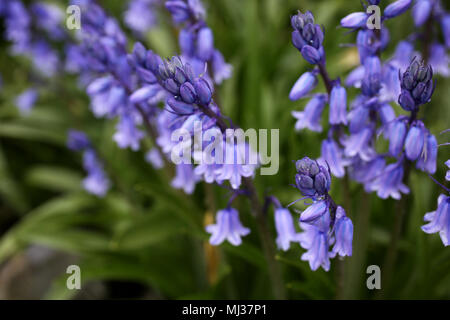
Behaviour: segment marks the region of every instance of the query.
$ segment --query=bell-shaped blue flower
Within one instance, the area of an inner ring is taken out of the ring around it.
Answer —
[[[432,9],[432,5],[431,1],[427,0],[417,0],[415,5],[413,6],[412,13],[414,22],[416,27],[419,27],[425,23],[428,19],[431,13]]]
[[[351,28],[353,29],[365,27],[367,22],[368,16],[365,12],[354,12],[341,19],[340,24],[342,27],[347,28]]]
[[[406,135],[407,126],[404,120],[400,118],[398,118],[391,124],[389,132],[389,141],[390,139],[389,150],[390,154],[395,157],[399,155],[399,154],[403,149],[404,142]]]
[[[226,240],[235,246],[239,246],[242,242],[241,237],[249,234],[250,230],[242,225],[239,219],[238,211],[235,209],[230,207],[223,210],[218,210],[216,218],[216,224],[206,226],[206,231],[211,234],[210,240],[209,241],[211,245],[218,245]]]
[[[348,256],[352,256],[353,227],[351,219],[346,216],[345,211],[341,206],[337,206],[336,212],[334,230],[335,243],[332,250],[330,257],[335,257],[333,256],[340,255],[341,257]]]
[[[307,95],[310,91],[314,89],[317,84],[317,80],[316,75],[312,72],[305,72],[305,73],[301,75],[292,88],[289,95],[289,98],[293,101],[297,100]]]
[[[409,160],[414,161],[421,155],[424,145],[425,134],[423,124],[417,122],[414,124],[412,124],[410,128],[406,137],[405,144],[405,150],[406,156]]]
[[[424,149],[416,163],[416,167],[421,170],[433,174],[436,172],[436,164],[437,160],[438,146],[437,141],[434,135],[428,133],[425,140],[425,144]]]
[[[322,141],[321,150],[321,157],[320,161],[326,163],[329,167],[331,172],[334,176],[339,178],[345,176],[345,160],[344,162],[342,151],[335,141],[329,138]]]
[[[329,249],[329,240],[327,235],[327,231],[323,231],[313,225],[302,223],[301,228],[305,231],[301,235],[300,245],[308,251],[302,255],[301,260],[309,262],[310,268],[314,271],[321,267],[326,271],[330,270]]]
[[[330,105],[329,118],[329,124],[347,124],[347,98],[346,89],[339,84],[336,84],[331,91],[329,105]]]
[[[327,97],[323,94],[318,94],[311,98],[308,102],[303,112],[293,111],[292,114],[297,120],[294,128],[298,131],[307,128],[312,131],[320,132],[322,131],[322,127],[320,123],[322,113],[325,106]]]
[[[385,8],[383,14],[385,18],[390,19],[388,18],[393,18],[405,12],[410,6],[412,2],[412,0],[397,0],[389,5]]]
[[[384,169],[370,186],[370,191],[377,191],[377,195],[382,199],[386,199],[389,197],[398,200],[401,198],[401,193],[408,194],[410,189],[403,183],[403,177],[404,171],[402,161],[397,163],[389,164]]]
[[[427,233],[439,233],[444,246],[450,246],[450,197],[443,194],[441,194],[438,199],[438,206],[436,211],[430,212],[425,214],[424,219],[429,224],[422,226],[422,230]]]
[[[299,242],[300,238],[300,233],[296,232],[294,225],[294,221],[291,214],[288,209],[280,207],[275,209],[275,214],[274,212],[275,220],[275,225],[277,233],[276,241],[278,248],[283,249],[281,250],[287,251],[290,246],[290,242]]]

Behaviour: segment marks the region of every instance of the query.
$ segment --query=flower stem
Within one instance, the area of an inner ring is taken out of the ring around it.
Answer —
[[[260,202],[254,185],[252,180],[248,178],[244,178],[244,183],[249,192],[249,195],[252,206],[252,213],[255,217],[264,252],[268,267],[268,271],[275,299],[281,300],[286,298],[284,285],[282,279],[281,271],[278,263],[275,258],[275,248],[273,244],[272,237],[269,230],[263,208]]]

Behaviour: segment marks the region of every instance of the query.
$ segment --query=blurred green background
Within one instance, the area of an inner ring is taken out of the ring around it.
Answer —
[[[170,179],[164,170],[155,171],[144,159],[144,154],[152,146],[148,138],[139,152],[119,149],[112,140],[116,122],[94,118],[89,109],[89,100],[85,92],[77,87],[77,78],[66,75],[60,76],[41,87],[41,97],[29,116],[21,116],[14,105],[14,97],[24,90],[36,76],[30,72],[29,60],[8,56],[8,42],[0,42],[0,68],[4,83],[0,98],[0,298],[9,299],[25,297],[59,299],[77,298],[218,299],[269,299],[273,297],[254,219],[250,216],[248,200],[240,199],[235,202],[243,224],[253,230],[238,248],[227,244],[212,248],[208,245],[204,225],[214,217],[211,208],[223,209],[227,201],[227,191],[216,186],[209,190],[200,183],[191,197],[170,187]],[[280,171],[275,176],[256,176],[258,192],[275,194],[285,205],[300,197],[300,192],[288,185],[294,181],[295,168],[292,161],[304,156],[319,157],[320,143],[327,133],[295,132],[291,110],[302,110],[307,100],[293,102],[288,99],[289,90],[298,77],[310,67],[291,44],[290,17],[299,9],[312,11],[318,23],[325,27],[325,49],[330,76],[343,78],[360,62],[355,48],[341,45],[355,42],[355,34],[337,27],[341,18],[362,8],[359,1],[333,0],[204,0],[207,10],[207,22],[214,32],[216,46],[234,67],[233,77],[217,88],[223,112],[243,128],[280,128]],[[437,234],[427,235],[420,230],[424,214],[436,208],[439,189],[423,172],[412,171],[410,185],[412,193],[391,281],[380,290],[369,291],[366,287],[368,265],[383,265],[396,213],[396,201],[378,199],[375,194],[366,195],[359,184],[351,183],[352,208],[347,208],[355,225],[354,256],[341,261],[333,258],[330,272],[311,271],[307,262],[299,260],[304,250],[295,244],[288,252],[276,251],[288,296],[292,299],[376,298],[403,299],[450,298],[450,249],[444,247]],[[66,132],[69,127],[87,131],[104,162],[113,187],[105,198],[99,199],[84,192],[80,185],[84,174],[80,156],[65,148]],[[439,132],[450,127],[448,102],[450,81],[438,76],[433,100],[423,108],[424,122],[441,143],[449,141],[449,134],[438,136]],[[157,27],[146,36],[145,45],[164,57],[178,53],[177,40],[168,14],[161,10]],[[414,31],[411,14],[407,13],[386,23],[392,40],[381,58],[390,58],[396,43]],[[65,269],[70,263],[81,266],[82,290],[67,290]],[[126,2],[118,0],[99,1],[107,11],[121,20]],[[442,181],[446,173],[444,164],[450,154],[445,147],[439,150],[437,178]],[[342,180],[333,178],[332,195],[337,203],[343,204]],[[272,210],[268,218],[275,239]],[[358,90],[351,89],[349,96],[354,97]],[[326,91],[320,83],[316,91]],[[130,48],[134,41],[130,35]]]

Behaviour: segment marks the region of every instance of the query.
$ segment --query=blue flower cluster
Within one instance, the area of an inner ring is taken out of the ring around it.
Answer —
[[[222,81],[231,77],[232,69],[231,65],[226,63],[221,52],[214,47],[214,36],[212,31],[207,25],[205,21],[205,10],[200,0],[169,0],[164,4],[172,15],[173,21],[177,24],[182,24],[183,26],[179,33],[179,43],[183,59],[191,65],[196,76],[204,73],[204,77],[212,77],[215,83],[220,84]],[[205,65],[211,68],[205,72]]]
[[[341,206],[337,206],[331,197],[328,193],[331,185],[331,176],[329,170],[315,161],[307,157],[296,162],[296,167],[297,173],[295,177],[295,185],[304,196],[312,200],[312,202],[307,209],[302,212],[299,220],[300,226],[305,231],[291,238],[298,241],[303,248],[308,251],[302,255],[302,260],[308,261],[312,270],[316,270],[321,266],[324,270],[328,271],[330,267],[330,259],[337,255],[342,256],[352,256],[353,225],[351,219],[346,216],[345,211]],[[283,229],[290,229],[286,225]],[[332,250],[328,249],[333,245]]]
[[[85,133],[75,130],[68,131],[67,146],[71,150],[79,152],[83,152],[83,165],[88,174],[82,183],[84,189],[88,192],[99,197],[105,196],[110,187],[110,182],[104,171],[103,166],[89,140]]]
[[[67,35],[62,26],[64,13],[58,6],[44,2],[38,1],[32,4],[29,8],[20,0],[4,0],[0,9],[0,18],[4,18],[5,32],[5,38],[12,43],[10,53],[14,55],[21,55],[25,56],[31,60],[34,68],[44,77],[52,77],[58,72],[61,66],[60,58],[56,50],[52,47],[54,42],[65,39]]]

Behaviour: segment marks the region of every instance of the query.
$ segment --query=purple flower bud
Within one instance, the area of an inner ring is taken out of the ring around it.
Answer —
[[[424,149],[419,158],[415,166],[420,170],[425,171],[433,175],[436,171],[436,166],[438,147],[437,141],[434,135],[428,134],[426,138],[425,143]]]
[[[314,89],[317,84],[317,80],[315,74],[311,72],[305,72],[305,73],[301,75],[292,88],[289,95],[289,98],[293,101],[297,100],[307,95],[310,91]]]
[[[419,124],[413,124],[410,128],[406,137],[405,144],[405,151],[406,155],[409,160],[414,161],[421,155],[423,149],[424,143],[424,132],[423,127]]]
[[[314,188],[314,181],[311,177],[304,175],[296,174],[295,178],[296,186],[304,196],[313,196],[316,192]]]
[[[196,93],[194,87],[191,83],[187,82],[186,82],[180,86],[180,94],[183,101],[189,104],[191,104],[195,102],[196,98]]]
[[[389,147],[389,151],[391,155],[395,157],[402,151],[406,134],[406,125],[404,121],[400,119],[396,119],[392,124],[390,128],[389,137],[390,142]]]
[[[342,27],[347,28],[353,28],[351,29],[361,28],[365,26],[367,22],[367,14],[364,12],[354,12],[341,19],[340,23]]]
[[[387,6],[384,10],[384,17],[388,19],[393,18],[405,12],[410,6],[412,2],[412,0],[399,0]]]
[[[321,55],[319,51],[315,48],[311,46],[307,45],[306,45],[301,49],[301,53],[304,59],[311,64],[316,64],[320,63],[321,59]]]
[[[176,100],[174,97],[170,97],[167,99],[167,103],[174,112],[179,114],[182,115],[188,115],[193,113],[194,112],[194,108],[192,104],[185,103],[181,101]]]
[[[398,102],[403,109],[407,111],[412,111],[417,110],[416,104],[415,104],[414,100],[409,91],[402,91],[398,99]]]
[[[174,79],[170,78],[166,80],[165,80],[163,84],[165,89],[172,93],[172,94],[177,95],[179,94],[179,86]]]
[[[347,100],[346,89],[338,84],[337,84],[331,89],[330,99],[329,124],[347,124]]]
[[[320,170],[318,165],[317,162],[307,157],[305,157],[301,159],[296,161],[296,169],[298,173],[304,175],[313,176],[319,173]]]
[[[418,0],[414,6],[412,10],[412,13],[415,25],[418,27],[424,24],[431,14],[432,6],[431,2],[428,0]]]
[[[194,85],[195,90],[197,94],[199,100],[202,105],[207,106],[208,106],[211,101],[212,97],[212,91],[209,84],[208,83],[204,78],[199,78],[195,80]]]
[[[199,30],[197,36],[197,47],[196,49],[197,57],[204,61],[207,61],[211,59],[214,49],[213,38],[213,34],[211,29],[206,27]]]
[[[140,103],[146,101],[151,98],[154,97],[159,90],[159,85],[147,85],[137,90],[131,94],[130,98],[130,102],[135,103]]]
[[[447,170],[445,179],[448,181],[450,181],[450,170]],[[450,168],[450,160],[447,160],[445,163],[448,168]],[[436,153],[437,151],[437,142],[436,144]],[[429,172],[432,173],[434,172]]]
[[[99,78],[90,83],[86,90],[89,95],[94,95],[103,91],[107,89],[111,86],[112,82],[112,78],[108,77],[101,77],[103,78]]]

